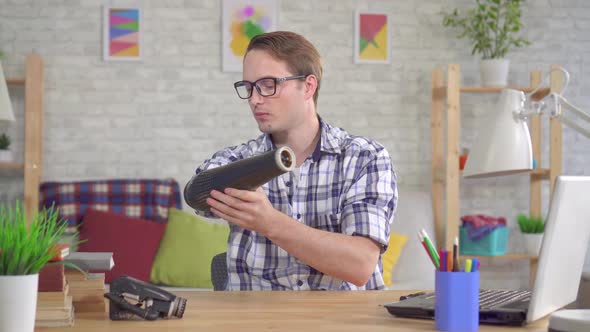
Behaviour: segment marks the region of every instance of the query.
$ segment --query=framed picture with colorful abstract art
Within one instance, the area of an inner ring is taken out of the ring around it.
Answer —
[[[137,8],[122,7],[104,6],[103,9],[103,56],[104,60],[115,61],[138,61],[142,60],[143,45],[142,34],[143,27],[141,9]]]
[[[391,51],[391,21],[389,15],[383,13],[371,12],[363,12],[357,11],[355,14],[354,63],[390,63]]]
[[[252,38],[256,35],[277,30],[278,22],[278,18],[279,0],[223,0],[222,5],[222,70],[225,72],[242,72],[242,61],[249,43]]]

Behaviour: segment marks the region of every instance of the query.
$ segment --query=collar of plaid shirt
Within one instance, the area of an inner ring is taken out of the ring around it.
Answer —
[[[342,129],[333,127],[321,120],[321,137],[311,157],[300,166],[298,182],[294,178],[296,172],[286,173],[268,182],[263,188],[274,207],[298,221],[321,230],[371,238],[384,246],[382,252],[387,248],[389,234],[389,228],[397,200],[395,176],[389,155],[382,145],[365,137],[350,135]],[[368,283],[360,287],[348,282],[323,274],[292,256],[263,236],[230,224],[230,234],[228,242],[228,290],[298,290],[319,289],[323,290],[382,289],[384,285],[380,258]],[[273,149],[274,145],[269,135],[263,134],[256,139],[218,153],[209,161],[218,164],[228,163],[237,156],[245,158]]]

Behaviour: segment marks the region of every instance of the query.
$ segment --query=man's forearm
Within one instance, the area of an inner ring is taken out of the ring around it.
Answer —
[[[376,267],[380,251],[380,245],[371,239],[360,236],[352,236],[315,229],[299,222],[282,213],[277,211],[276,227],[273,227],[269,234],[265,234],[271,241],[298,259],[323,273],[352,283],[358,286],[366,284]]]

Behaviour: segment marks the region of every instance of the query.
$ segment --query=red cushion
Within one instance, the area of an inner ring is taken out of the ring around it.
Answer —
[[[153,260],[157,252],[166,224],[157,223],[147,220],[127,217],[121,214],[88,209],[84,215],[83,222],[80,228],[80,240],[88,239],[79,245],[78,251],[85,252],[113,252],[114,268],[105,274],[105,282],[109,283],[120,275],[125,274],[144,281],[149,282],[150,272]]]

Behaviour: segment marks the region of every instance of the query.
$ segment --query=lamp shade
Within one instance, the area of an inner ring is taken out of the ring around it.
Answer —
[[[13,121],[15,120],[11,102],[9,96],[6,78],[5,78],[1,62],[0,63],[0,121]]]
[[[524,92],[511,89],[504,89],[501,93],[497,109],[489,114],[480,125],[476,139],[468,157],[463,174],[464,178],[474,178],[507,175],[530,171],[533,167],[531,139],[526,121],[518,117],[516,112],[523,109],[525,100]]]

